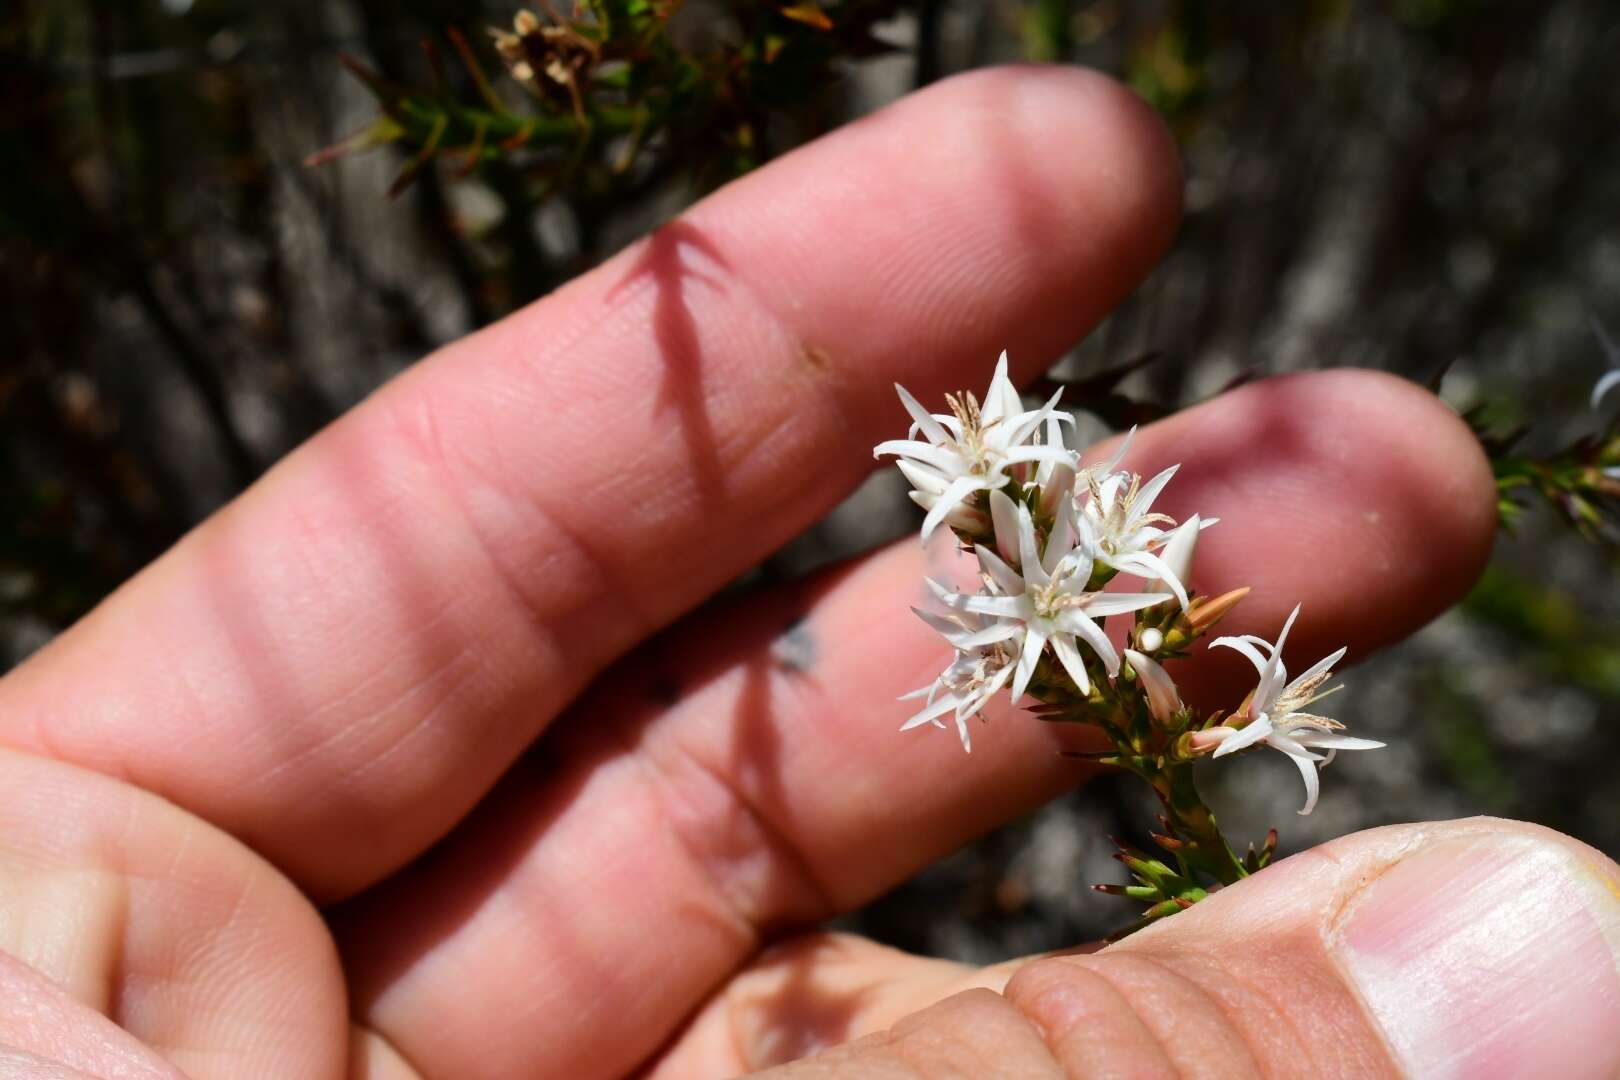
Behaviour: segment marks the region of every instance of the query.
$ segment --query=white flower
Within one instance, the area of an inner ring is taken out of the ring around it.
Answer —
[[[1000,626],[971,613],[945,617],[913,609],[926,622],[945,637],[957,651],[953,660],[930,686],[902,695],[900,701],[926,697],[923,709],[906,721],[900,730],[905,732],[928,722],[943,729],[942,716],[952,712],[965,752],[971,752],[971,738],[966,718],[980,712],[990,699],[1006,685],[1012,674],[1019,655],[1019,644],[1014,627],[1011,634],[1003,633]]]
[[[1597,409],[1608,392],[1620,384],[1620,369],[1609,372],[1599,379],[1594,389],[1592,397],[1592,408]]]
[[[1123,471],[1110,472],[1100,478],[1094,469],[1083,473],[1090,495],[1077,514],[1080,531],[1095,560],[1115,570],[1161,584],[1173,594],[1184,609],[1189,601],[1180,574],[1155,552],[1167,544],[1168,532],[1159,526],[1175,526],[1174,518],[1151,511],[1152,504],[1180,467],[1176,465],[1162,471],[1144,484],[1138,475]]]
[[[1146,655],[1133,649],[1126,649],[1125,654],[1146,694],[1151,715],[1161,723],[1166,723],[1184,707],[1173,681],[1163,667]]]
[[[1591,407],[1596,410],[1609,391],[1620,385],[1620,367],[1607,373],[1599,379],[1592,393]],[[1602,325],[1592,317],[1591,324],[1610,363],[1620,365],[1620,349],[1610,340]]]
[[[1346,653],[1344,647],[1319,661],[1290,683],[1281,656],[1286,637],[1301,609],[1296,605],[1274,646],[1255,636],[1220,637],[1211,644],[1235,649],[1252,661],[1260,676],[1247,708],[1249,722],[1241,728],[1219,727],[1198,732],[1194,743],[1208,745],[1219,740],[1213,756],[1219,757],[1262,742],[1288,755],[1300,769],[1308,796],[1300,815],[1310,814],[1319,796],[1318,762],[1325,766],[1339,750],[1379,749],[1384,743],[1337,734],[1345,725],[1331,719],[1301,711],[1333,691],[1317,692],[1331,676],[1331,669]],[[1316,748],[1328,750],[1326,756],[1312,752]]]
[[[1061,389],[1040,409],[1026,411],[1007,374],[1007,355],[1002,352],[983,405],[970,393],[946,397],[953,415],[930,415],[903,386],[895,389],[914,422],[907,440],[888,440],[875,447],[874,456],[893,455],[901,458],[900,468],[915,487],[911,497],[928,510],[921,534],[925,541],[941,523],[982,529],[983,518],[964,503],[977,492],[999,489],[1009,481],[1008,467],[1030,462],[1072,463],[1075,455],[1060,444],[1033,444],[1029,440],[1050,419],[1074,421],[1068,414],[1054,411]],[[975,516],[964,518],[959,510]],[[926,441],[914,438],[920,432]]]
[[[1163,595],[1086,592],[1093,560],[1085,550],[1077,548],[1069,505],[1061,506],[1043,553],[1038,552],[1033,523],[1028,507],[1014,506],[1003,492],[991,492],[992,516],[998,523],[1016,528],[1016,544],[998,532],[998,547],[1017,549],[1019,570],[981,544],[975,548],[987,585],[986,593],[970,596],[953,592],[930,580],[929,584],[941,601],[954,610],[991,617],[999,621],[1000,631],[986,629],[985,635],[999,632],[1023,637],[1012,688],[1013,701],[1022,698],[1047,643],[1082,693],[1090,693],[1090,680],[1075,639],[1083,639],[1102,660],[1109,677],[1117,675],[1120,657],[1095,618],[1138,610],[1163,601]]]

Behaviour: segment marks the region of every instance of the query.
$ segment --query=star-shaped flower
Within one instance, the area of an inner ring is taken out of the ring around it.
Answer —
[[[1061,445],[1031,443],[1031,438],[1049,418],[1072,421],[1068,414],[1054,411],[1061,389],[1039,409],[1026,411],[1007,374],[1007,355],[1002,352],[983,405],[970,393],[946,396],[952,415],[930,415],[905,388],[896,384],[896,391],[914,422],[908,439],[883,441],[874,449],[874,456],[894,455],[913,486],[912,498],[928,510],[921,534],[925,541],[942,522],[962,523],[964,518],[950,519],[954,511],[973,509],[965,504],[976,492],[1000,489],[1011,479],[1009,468],[1028,462],[1073,462],[1074,454]]]
[[[975,549],[987,586],[985,594],[957,594],[930,580],[929,584],[943,603],[955,610],[994,618],[1003,627],[999,632],[1023,637],[1011,690],[1014,702],[1022,697],[1047,644],[1082,694],[1090,691],[1091,681],[1076,642],[1083,639],[1102,661],[1108,676],[1117,675],[1121,658],[1095,619],[1138,610],[1164,601],[1163,594],[1086,592],[1093,564],[1090,554],[1079,546],[1071,524],[1073,515],[1066,499],[1041,552],[1027,506],[1013,505],[1005,494],[995,490],[990,495],[999,548],[1018,551],[1018,570],[982,544]],[[1003,534],[1008,527],[1016,529],[1016,540]]]
[[[1317,692],[1331,676],[1331,668],[1346,654],[1344,647],[1322,659],[1290,683],[1281,656],[1283,645],[1301,607],[1295,606],[1274,646],[1253,635],[1217,638],[1211,645],[1233,648],[1248,658],[1258,671],[1259,682],[1243,711],[1250,719],[1242,728],[1219,727],[1197,732],[1194,745],[1216,745],[1213,756],[1220,757],[1262,742],[1288,755],[1300,769],[1308,796],[1300,815],[1310,814],[1319,796],[1318,762],[1325,766],[1339,750],[1377,749],[1385,743],[1342,735],[1343,723],[1302,711],[1333,691]],[[1312,752],[1316,749],[1326,749],[1326,755]]]
[[[993,622],[971,612],[945,617],[914,609],[920,617],[949,641],[956,650],[954,658],[932,684],[902,696],[900,700],[926,698],[923,709],[906,721],[900,730],[905,732],[928,722],[943,729],[942,716],[952,713],[964,750],[971,753],[971,740],[967,718],[980,712],[993,696],[1006,686],[1014,671],[1020,648],[1016,627]]]
[[[1158,583],[1174,595],[1184,609],[1189,601],[1180,572],[1157,553],[1168,541],[1176,522],[1169,516],[1152,511],[1152,504],[1179,469],[1179,465],[1169,467],[1144,483],[1139,475],[1125,471],[1088,469],[1082,473],[1089,495],[1078,511],[1077,522],[1083,541],[1095,560],[1118,571]],[[1198,528],[1214,524],[1213,520],[1200,522]]]

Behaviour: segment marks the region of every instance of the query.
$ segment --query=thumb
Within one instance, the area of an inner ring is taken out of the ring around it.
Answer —
[[[1586,845],[1537,826],[1487,819],[1384,828],[1349,836],[1289,859],[1099,953],[1041,958],[1019,966],[999,993],[985,987],[955,994],[881,1032],[765,1074],[776,1080],[877,1077],[1347,1075],[1615,1077],[1620,1064],[1620,867]]]

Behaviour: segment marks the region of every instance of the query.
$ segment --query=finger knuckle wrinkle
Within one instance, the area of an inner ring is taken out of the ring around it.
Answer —
[[[1198,979],[1161,960],[1125,953],[1051,958],[1030,963],[1009,982],[1005,994],[1032,1022],[1068,1075],[1075,1077],[1113,1076],[1184,1078],[1248,1077],[1264,1074],[1223,1002]]]
[[[437,508],[428,524],[463,536],[486,568],[488,587],[508,597],[561,656],[594,651],[578,617],[584,612],[605,607],[619,613],[635,635],[647,624],[633,591],[620,582],[613,559],[583,530],[572,526],[568,516],[553,508],[543,494],[545,484],[497,459],[498,450],[480,447],[482,440],[452,440],[433,397],[424,391],[402,392],[390,400],[392,440],[404,460],[400,467],[417,479],[415,506]]]

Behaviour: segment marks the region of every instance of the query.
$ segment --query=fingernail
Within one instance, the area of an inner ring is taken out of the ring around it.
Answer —
[[[1498,836],[1440,841],[1401,860],[1351,898],[1340,917],[1333,943],[1338,955],[1405,1071],[1417,1077],[1620,1076],[1620,879],[1594,855],[1589,863],[1557,842]]]

